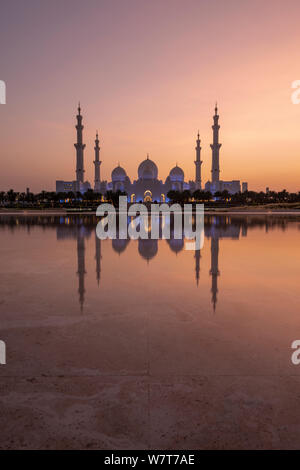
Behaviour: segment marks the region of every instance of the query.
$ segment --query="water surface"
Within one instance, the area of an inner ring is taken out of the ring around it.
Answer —
[[[184,240],[98,240],[95,234],[96,218],[92,216],[17,215],[0,217],[0,305],[1,339],[7,343],[7,364],[0,367],[1,418],[1,448],[204,448],[298,448],[300,441],[300,367],[291,363],[291,342],[300,338],[300,256],[299,243],[300,217],[259,215],[205,216],[205,243],[202,250],[193,252],[184,249]]]

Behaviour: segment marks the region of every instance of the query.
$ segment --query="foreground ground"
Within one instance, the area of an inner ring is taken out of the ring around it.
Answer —
[[[295,387],[299,390],[300,378],[259,377],[171,377],[163,379],[159,377],[111,377],[106,378],[86,377],[10,378],[0,382],[2,409],[0,419],[2,434],[0,448],[5,449],[23,448],[66,449],[78,448],[85,449],[199,449],[298,448],[295,437],[300,431],[295,412],[300,407],[300,395],[295,396]]]

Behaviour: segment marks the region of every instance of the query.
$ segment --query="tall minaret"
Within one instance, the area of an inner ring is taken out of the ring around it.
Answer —
[[[95,152],[95,159],[94,163],[95,171],[95,180],[94,191],[96,192],[100,192],[100,169],[101,161],[99,160],[99,156],[100,150],[99,143],[98,132],[96,133],[95,146],[94,148]]]
[[[217,104],[216,102],[215,111],[215,115],[213,116],[214,122],[213,127],[212,125],[213,133],[213,144],[211,144],[212,154],[212,183],[218,183],[219,181],[220,168],[219,167],[219,151],[222,144],[219,143],[219,131],[220,127],[218,123],[219,118]]]
[[[194,163],[195,163],[195,183],[196,189],[202,189],[201,174],[201,166],[203,162],[201,160],[201,151],[199,130],[197,136],[195,151],[196,149],[196,159]]]
[[[80,104],[79,102],[78,108],[77,123],[76,127],[77,133],[77,141],[74,145],[76,149],[76,173],[77,189],[79,192],[80,188],[80,183],[84,183],[84,152],[85,144],[83,144],[83,136],[82,132],[84,127],[82,124],[82,120]]]

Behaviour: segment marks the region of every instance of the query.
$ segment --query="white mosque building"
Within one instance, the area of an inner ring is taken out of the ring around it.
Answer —
[[[119,165],[112,170],[110,182],[101,180],[100,173],[100,150],[98,132],[96,136],[94,150],[95,154],[94,167],[94,191],[104,195],[107,191],[125,191],[128,197],[128,202],[148,202],[152,201],[163,202],[168,201],[167,195],[170,190],[175,190],[179,191],[188,190],[192,192],[198,189],[202,190],[201,168],[203,161],[201,161],[201,153],[200,138],[199,131],[196,139],[195,180],[186,182],[184,178],[184,171],[177,165],[171,169],[165,181],[159,179],[157,165],[150,159],[148,154],[146,159],[140,163],[137,173],[137,179],[131,181],[124,168]],[[76,129],[77,133],[77,141],[74,145],[76,150],[76,180],[72,181],[56,180],[56,192],[85,192],[92,187],[89,182],[84,180],[84,153],[85,145],[83,142],[83,130],[81,109],[79,104],[78,109]],[[231,195],[241,191],[241,184],[239,180],[227,181],[220,180],[220,176],[219,157],[221,144],[219,142],[219,118],[217,104],[215,108],[213,131],[213,144],[211,144],[212,154],[212,180],[205,183],[205,190],[214,194],[219,191],[227,190]],[[243,183],[243,188],[247,188],[247,183]]]

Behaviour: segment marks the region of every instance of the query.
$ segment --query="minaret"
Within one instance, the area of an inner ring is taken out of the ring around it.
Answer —
[[[197,136],[195,151],[196,149],[196,159],[194,163],[195,163],[195,184],[196,190],[198,189],[202,189],[201,174],[201,166],[203,162],[201,160],[201,151],[199,130]]]
[[[218,277],[220,273],[218,269],[219,244],[219,238],[217,237],[213,237],[212,235],[211,242],[211,267],[210,274],[212,277],[212,286],[211,290],[212,294],[212,300],[214,311],[216,310],[217,299],[218,287]]]
[[[95,159],[94,163],[95,169],[95,180],[94,191],[96,192],[100,192],[100,169],[101,161],[99,160],[99,156],[100,150],[99,143],[98,132],[96,133],[95,146],[94,148],[95,152]]]
[[[79,102],[78,108],[77,123],[76,127],[77,133],[77,141],[74,145],[76,149],[76,173],[77,191],[80,191],[80,183],[84,183],[84,152],[85,144],[83,144],[83,136],[82,132],[84,127],[82,124],[82,120],[80,104]]]
[[[219,181],[220,170],[219,165],[219,151],[222,144],[219,143],[219,131],[220,127],[218,123],[219,118],[217,104],[216,102],[215,111],[215,115],[213,116],[214,122],[213,127],[212,125],[213,133],[213,144],[211,144],[212,154],[212,183],[218,183]]]

